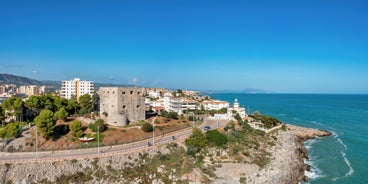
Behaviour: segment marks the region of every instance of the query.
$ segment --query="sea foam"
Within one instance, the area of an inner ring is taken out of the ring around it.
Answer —
[[[337,181],[339,179],[347,177],[353,174],[354,172],[354,171],[353,167],[352,167],[350,162],[346,155],[346,154],[345,150],[346,151],[348,150],[348,146],[339,138],[339,134],[335,132],[331,132],[334,134],[332,134],[335,139],[336,137],[336,139],[343,147],[345,149],[340,152],[343,159],[349,170],[345,173],[343,177],[340,178],[338,177],[333,178],[333,181]]]

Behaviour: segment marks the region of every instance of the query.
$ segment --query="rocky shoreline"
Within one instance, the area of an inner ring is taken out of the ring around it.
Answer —
[[[291,125],[287,125],[287,129],[271,132],[270,136],[278,137],[275,146],[269,146],[268,150],[271,154],[271,162],[262,168],[255,164],[248,164],[232,162],[222,163],[216,169],[210,183],[243,183],[242,181],[249,183],[297,183],[308,179],[305,175],[305,171],[311,167],[304,163],[304,159],[308,159],[308,155],[307,150],[304,146],[304,141],[318,137],[331,135],[331,133],[326,131],[307,128]],[[100,171],[108,172],[110,170],[120,169],[125,168],[127,163],[132,163],[140,155],[137,153],[130,155],[120,155],[112,157],[101,158],[97,160],[68,160],[57,162],[29,163],[27,164],[11,164],[0,165],[0,175],[2,183],[39,183],[43,181],[56,182],[58,178],[86,171],[94,165],[98,165],[101,167]],[[196,169],[184,179],[189,183],[200,183],[199,176],[204,174]],[[98,177],[94,177],[86,183],[111,183]],[[163,147],[159,149],[161,153],[170,153]],[[148,155],[154,155],[158,152],[149,151]],[[180,178],[171,177],[173,182]],[[156,183],[160,183],[160,179],[156,177]],[[120,182],[124,182],[124,180],[117,180]]]
[[[310,166],[304,163],[304,159],[308,159],[308,154],[304,144],[306,140],[318,137],[327,136],[332,135],[328,131],[312,129],[288,124],[286,129],[273,132],[272,135],[277,137],[277,142],[275,146],[270,147],[268,151],[273,155],[271,161],[265,168],[260,168],[254,164],[228,163],[223,163],[221,167],[216,170],[216,175],[220,177],[214,183],[239,183],[242,177],[246,177],[246,183],[287,183],[297,183],[308,180],[307,176],[305,176],[305,171],[309,171]]]

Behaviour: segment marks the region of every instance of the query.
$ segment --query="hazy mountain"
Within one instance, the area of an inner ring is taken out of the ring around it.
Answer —
[[[238,90],[204,90],[206,91],[198,90],[201,91],[203,94],[208,93],[237,93],[254,94],[264,94],[271,93],[273,92],[268,92],[263,90],[251,88],[246,88],[248,89]]]
[[[51,81],[47,80],[39,81],[25,77],[18,76],[9,74],[0,74],[0,84],[14,84],[18,86],[27,85],[40,85],[53,86],[57,89],[60,89],[61,87],[61,81]],[[123,84],[112,84],[98,83],[94,83],[95,89],[98,90],[100,86],[101,87],[132,87],[135,85]]]
[[[8,74],[0,74],[0,84],[14,84],[18,86],[25,85],[42,85],[42,82],[32,79],[24,77]]]

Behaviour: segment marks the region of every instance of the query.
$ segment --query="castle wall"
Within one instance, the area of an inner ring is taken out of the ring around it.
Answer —
[[[99,91],[100,99],[100,113],[105,120],[107,124],[115,126],[124,126],[132,122],[146,119],[145,118],[144,90],[143,88],[129,87],[101,87]]]

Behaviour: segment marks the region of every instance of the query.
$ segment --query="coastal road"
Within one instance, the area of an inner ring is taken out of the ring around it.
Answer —
[[[127,144],[118,145],[112,146],[107,146],[98,148],[78,149],[69,150],[51,151],[38,152],[37,154],[34,152],[22,152],[14,153],[0,152],[0,163],[21,163],[34,162],[51,161],[66,160],[77,159],[94,158],[104,156],[110,156],[122,154],[128,154],[134,152],[146,150],[155,148],[155,146],[165,144],[171,142],[178,141],[182,141],[189,136],[192,132],[192,128],[189,128],[169,133],[165,135],[155,136],[155,145],[149,147],[147,143],[149,142],[153,143],[152,138]],[[229,120],[219,120],[211,118],[206,118],[202,124],[197,127],[204,131],[203,128],[205,126],[209,126],[213,129],[224,127]],[[177,137],[173,140],[173,136]]]

